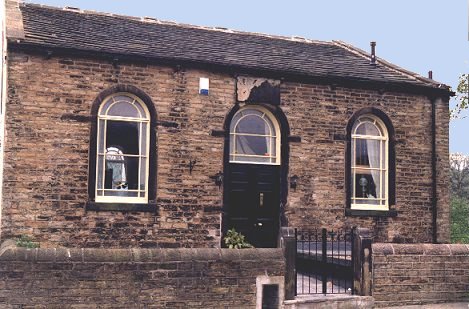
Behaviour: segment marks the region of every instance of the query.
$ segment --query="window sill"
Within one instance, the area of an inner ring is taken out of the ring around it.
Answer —
[[[132,212],[149,212],[156,213],[156,203],[152,202],[141,204],[114,203],[105,203],[87,202],[86,207],[86,211],[109,211]]]
[[[379,210],[366,210],[352,209],[349,208],[345,209],[345,215],[347,216],[362,217],[396,217],[398,213],[397,212],[396,210],[385,210],[387,211]]]

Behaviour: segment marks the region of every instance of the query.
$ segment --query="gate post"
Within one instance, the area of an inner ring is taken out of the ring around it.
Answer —
[[[364,228],[359,228],[355,227],[353,230],[353,288],[353,294],[364,296],[371,296],[372,284],[372,234],[370,229]]]
[[[291,227],[282,227],[281,230],[280,246],[282,247],[285,259],[285,300],[294,300],[296,293],[296,253],[297,247],[295,233],[295,229]]]

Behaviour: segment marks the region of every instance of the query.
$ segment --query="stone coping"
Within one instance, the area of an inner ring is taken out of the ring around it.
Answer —
[[[469,244],[406,244],[384,243],[376,243],[372,245],[372,249],[373,255],[417,255],[450,256],[469,256]]]
[[[79,248],[38,248],[32,249],[16,247],[15,242],[8,240],[3,243],[0,247],[0,261],[32,262],[55,263],[78,262],[86,263],[89,262],[101,263],[105,262],[114,263],[147,262],[153,262],[216,261],[237,261],[284,260],[282,249],[278,248],[233,249],[205,248],[155,249],[131,248],[133,249]]]

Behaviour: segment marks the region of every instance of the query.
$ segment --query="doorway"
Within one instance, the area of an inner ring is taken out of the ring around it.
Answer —
[[[281,140],[280,127],[276,118],[270,111],[263,107],[255,105],[250,105],[238,110],[231,119],[228,149],[228,159],[225,165],[224,210],[223,231],[234,229],[245,236],[246,240],[255,247],[277,247],[280,224],[281,158]]]

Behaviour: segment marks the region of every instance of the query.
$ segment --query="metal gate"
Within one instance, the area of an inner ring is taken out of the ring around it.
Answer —
[[[296,247],[296,295],[307,294],[353,294],[353,252],[352,248],[353,240],[353,234],[352,230],[327,231],[326,229],[299,230],[295,229]]]

